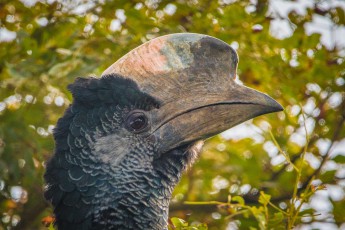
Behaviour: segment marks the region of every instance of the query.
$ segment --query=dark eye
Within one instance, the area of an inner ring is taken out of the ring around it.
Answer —
[[[126,127],[129,131],[133,132],[138,133],[145,130],[148,126],[148,119],[145,113],[141,111],[134,111],[127,116],[126,121]]]

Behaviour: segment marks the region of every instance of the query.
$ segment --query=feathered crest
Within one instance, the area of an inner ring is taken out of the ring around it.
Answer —
[[[92,77],[88,78],[77,78],[74,83],[70,84],[68,87],[72,94],[74,99],[74,103],[72,104],[77,104],[88,107],[96,107],[100,105],[109,104],[117,105],[121,106],[138,105],[142,105],[149,106],[149,108],[141,108],[147,110],[159,107],[159,103],[156,99],[149,95],[141,91],[137,85],[133,80],[126,78],[116,74],[109,74],[111,75],[106,75],[99,78]]]

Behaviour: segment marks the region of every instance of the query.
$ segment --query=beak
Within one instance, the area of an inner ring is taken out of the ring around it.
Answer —
[[[156,38],[141,45],[128,53],[108,68],[102,75],[115,74],[132,80],[142,92],[147,94],[159,101],[159,107],[148,112],[151,123],[151,129],[148,136],[156,140],[159,152],[163,153],[178,147],[190,144],[196,141],[204,139],[226,130],[242,122],[260,115],[283,110],[281,106],[273,99],[265,94],[238,84],[235,81],[238,58],[236,51],[226,43],[216,38],[205,35],[189,33],[172,34]]]
[[[232,127],[245,121],[264,114],[275,112],[282,111],[283,107],[273,99],[267,95],[250,88],[236,84],[230,91],[223,92],[216,95],[190,95],[160,108],[155,114],[152,114],[153,124],[157,124],[153,129],[153,134],[159,145],[157,151],[164,153],[176,148],[190,144],[196,141],[205,139],[220,133]]]

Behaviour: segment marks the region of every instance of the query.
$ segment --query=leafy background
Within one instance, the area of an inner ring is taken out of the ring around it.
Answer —
[[[267,93],[279,101],[285,108],[284,112],[264,116],[245,123],[207,141],[200,159],[184,176],[175,190],[169,216],[181,218],[187,222],[174,218],[171,222],[171,229],[206,229],[205,224],[211,229],[332,229],[345,228],[345,67],[345,1],[302,0],[298,1],[267,0],[180,0],[176,1],[150,0],[143,1],[135,0],[92,1],[42,0],[0,1],[0,6],[0,229],[45,229],[42,220],[49,224],[52,210],[42,197],[44,165],[54,148],[52,133],[54,125],[72,99],[65,87],[78,76],[99,75],[111,64],[130,50],[148,40],[164,34],[180,32],[193,32],[211,35],[223,40],[232,45],[239,52],[240,60],[238,74],[241,81],[246,85]]]

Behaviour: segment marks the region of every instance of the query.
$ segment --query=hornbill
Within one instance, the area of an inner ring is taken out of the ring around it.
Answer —
[[[211,36],[189,33],[180,33],[159,37],[147,42],[131,51],[105,70],[100,78],[78,78],[68,87],[74,98],[73,102],[58,121],[54,131],[55,153],[46,165],[45,182],[45,198],[53,204],[57,228],[61,230],[140,229],[167,229],[169,202],[173,190],[187,166],[192,164],[198,156],[202,146],[203,140],[242,122],[260,115],[283,110],[280,104],[267,95],[238,84],[235,80],[238,61],[237,53],[226,43]]]

